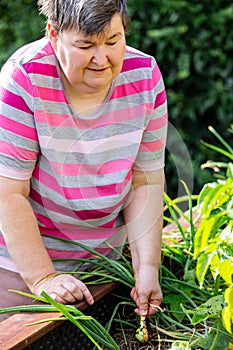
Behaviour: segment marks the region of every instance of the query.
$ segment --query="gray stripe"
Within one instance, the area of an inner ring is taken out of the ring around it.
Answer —
[[[22,147],[22,141],[23,139],[24,149],[27,150],[36,152],[40,151],[39,150],[38,142],[27,138],[20,135],[20,136],[9,131],[4,129],[0,128],[0,139],[1,139],[6,142],[8,142],[16,147]]]
[[[36,160],[34,161],[28,161],[16,159],[12,157],[3,155],[1,153],[1,161],[0,166],[1,168],[1,164],[7,167],[7,168],[11,168],[16,170],[18,169],[22,170],[24,169],[28,172],[29,170],[29,172],[33,170],[36,162]]]
[[[143,142],[151,142],[155,140],[161,140],[164,136],[166,133],[166,129],[167,129],[165,125],[163,128],[157,130],[149,131],[145,132],[143,136]]]
[[[19,110],[9,105],[8,105],[1,101],[0,108],[1,114],[11,120],[13,120],[19,122],[23,125],[25,125],[34,128],[35,126],[34,119],[32,115],[33,114],[29,114],[21,110]]]
[[[3,246],[0,246],[0,257],[4,257],[10,259],[11,259],[10,255],[7,248]],[[1,236],[1,231],[0,234]]]
[[[75,129],[71,127],[65,127],[65,134],[64,129],[62,124],[58,126],[53,127],[53,126],[47,127],[49,126],[41,122],[38,126],[39,131],[41,132],[43,136],[51,136],[55,139],[68,139],[77,141],[80,140],[87,141],[91,141],[101,139],[108,141],[111,137],[116,135],[120,137],[126,133],[134,132],[135,131],[144,129],[144,115],[142,118],[141,116],[136,119],[130,120],[130,119],[123,122],[119,122],[114,124],[106,125],[102,125],[101,127],[94,129],[85,129],[81,130],[77,128]],[[144,114],[146,116],[146,110]],[[118,112],[121,113],[121,111]]]

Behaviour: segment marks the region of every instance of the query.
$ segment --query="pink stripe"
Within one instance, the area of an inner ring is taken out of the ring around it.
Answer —
[[[42,215],[35,213],[36,217],[38,221],[39,222],[47,227],[48,227],[49,230],[54,230],[55,228],[55,232],[64,232],[67,237],[67,232],[74,232],[80,231],[79,227],[77,225],[67,224],[62,225],[61,223],[55,225],[55,223],[48,218]],[[116,218],[114,218],[114,219],[102,225],[99,225],[98,228],[107,229],[111,229],[115,226],[116,220]],[[83,239],[87,238],[87,233],[86,231],[82,234],[84,234]],[[94,232],[96,232],[97,238],[98,239],[99,237],[95,227]],[[121,202],[120,204],[124,202],[125,202],[125,197]],[[90,237],[93,237],[93,232],[91,234],[92,236]],[[73,215],[69,215],[70,217]],[[107,232],[106,230],[104,231]]]
[[[116,86],[113,93],[111,97],[111,99],[116,98],[121,98],[123,97],[132,95],[140,93],[138,92],[140,91],[141,92],[150,90],[151,79],[142,79],[144,80],[139,80],[132,83],[125,84],[122,86]]]
[[[140,152],[153,152],[161,150],[165,146],[166,138],[161,138],[163,139],[151,142],[146,142],[142,143],[140,148]]]
[[[66,98],[63,91],[61,90],[56,90],[51,88],[47,88],[38,86],[35,89],[35,97],[39,97],[41,99],[46,101],[61,102],[67,102]]]
[[[42,110],[35,110],[35,121],[38,123],[44,123],[48,125],[49,126],[53,126],[72,127],[70,128],[74,127],[75,124],[73,118],[70,117],[70,115],[60,114],[46,113]]]
[[[7,155],[12,156],[18,159],[23,160],[35,160],[37,157],[37,152],[30,151],[17,147],[14,145],[12,145],[0,140],[0,147],[1,153]]]
[[[112,229],[115,225],[116,221],[115,217],[114,219],[102,225],[98,226],[99,228],[108,229]],[[125,202],[125,198],[121,201],[122,204],[126,203]],[[123,201],[124,203],[122,203]]]
[[[155,107],[157,107],[163,105],[166,101],[166,94],[165,90],[163,91],[159,94],[158,94],[156,98]]]
[[[161,74],[160,70],[158,66],[159,65],[156,65],[153,70],[152,73],[152,77],[151,81],[154,85],[150,87],[152,88],[156,86],[159,82],[162,77]]]
[[[54,228],[56,232],[64,232],[64,233],[67,237],[67,231],[68,233],[71,229],[71,232],[77,232],[77,230],[80,231],[80,230],[77,224],[75,225],[69,224],[65,224],[63,225],[59,223],[60,224],[55,225],[55,223],[48,218],[42,215],[35,213],[38,222],[46,226],[49,230],[53,229],[54,231]],[[115,218],[110,221],[102,225],[99,225],[98,228],[105,229],[111,229],[115,226],[116,220],[116,218]],[[86,237],[87,239],[87,232],[85,231],[84,235],[85,235],[83,239]],[[73,217],[72,213],[73,212],[69,213],[69,217]],[[125,198],[120,202],[123,204],[125,204],[122,202],[125,202]],[[96,228],[93,230],[95,231],[97,235]],[[93,237],[93,233],[92,231],[92,236],[90,237]],[[109,212],[111,211],[109,208]],[[77,217],[74,218],[77,219]],[[96,237],[99,238],[99,236]],[[91,218],[86,218],[89,219]]]
[[[56,66],[45,63],[47,64],[45,64],[37,62],[30,62],[26,64],[24,64],[24,67],[28,73],[43,75],[47,76],[51,76],[57,78],[58,76],[58,74]]]
[[[11,119],[9,119],[6,117],[2,115],[0,115],[0,127],[11,132],[12,133],[22,137],[27,138],[34,141],[38,141],[38,138],[37,133],[35,129],[31,127],[20,123]]]
[[[39,182],[43,184],[47,187],[58,193],[63,196],[64,196],[64,192],[60,186],[55,178],[38,167],[36,167],[34,172],[33,174],[34,178],[38,180]]]
[[[59,226],[59,230],[61,230],[63,233],[63,230],[65,230],[65,226],[67,225],[71,230],[73,227],[73,225],[68,224],[65,225],[64,223],[64,229],[62,223],[57,224],[49,218],[35,212],[35,215],[37,219],[39,227],[41,225],[42,225],[46,226],[40,228],[40,231],[44,233],[44,231],[42,231],[46,228],[55,232],[57,232],[58,230],[58,224]],[[39,204],[41,204],[42,201],[38,200],[37,202],[36,197],[37,196],[29,196]],[[67,227],[66,228],[67,230]]]
[[[157,130],[166,126],[167,124],[168,117],[167,113],[160,118],[151,120],[148,125],[146,129],[146,131],[150,131]]]
[[[110,212],[112,212],[113,211],[109,209],[111,208],[100,210],[82,210],[84,211],[73,210],[60,205],[49,199],[41,196],[33,190],[31,190],[30,195],[30,196],[34,201],[52,212],[71,217],[76,220],[91,220],[100,219],[108,216]],[[49,224],[52,224],[51,220]],[[120,205],[118,204],[117,208]]]
[[[0,246],[2,246],[6,247],[6,245],[5,241],[2,234],[1,236],[0,234]]]
[[[61,251],[57,250],[47,249],[48,252],[51,259],[64,259],[75,258],[88,259],[92,257],[91,253],[85,251],[79,252],[73,252]]]
[[[134,58],[125,59],[123,63],[123,66],[121,72],[124,72],[136,69],[148,67],[151,67],[151,58],[145,57],[140,57],[142,58],[136,57],[132,57]]]
[[[119,231],[121,231],[122,227],[107,229],[96,227],[89,229],[84,229],[77,226],[74,227],[76,228],[71,228],[67,227],[62,229],[54,227],[56,228],[52,229],[39,226],[40,232],[45,235],[49,235],[60,238],[65,239],[77,241],[82,240],[104,240],[108,239],[113,236],[118,234]]]
[[[16,108],[17,109],[29,114],[32,114],[32,112],[28,107],[23,99],[19,96],[5,89],[0,87],[0,98],[2,102],[6,103],[6,104]]]
[[[131,95],[140,93],[144,91],[148,91],[155,87],[157,85],[161,78],[161,74],[159,69],[157,65],[153,70],[152,74],[152,78],[150,79],[144,79],[133,82],[126,84],[118,86],[116,86],[112,95],[111,99],[116,98],[120,98]]]
[[[101,186],[81,188],[75,188],[61,187],[55,179],[49,174],[45,172],[41,169],[37,167],[33,174],[36,179],[40,182],[47,187],[60,194],[68,199],[74,200],[86,198],[96,198],[108,196],[117,195],[122,192],[122,191],[126,186],[128,184],[129,180],[127,177],[124,182],[120,184],[113,184]]]
[[[48,41],[46,45],[38,52],[34,58],[35,60],[39,60],[40,59],[45,57],[43,56],[47,56],[54,55],[54,51],[51,45],[50,41]]]
[[[16,82],[20,85],[19,86],[23,87],[24,90],[30,95],[32,95],[33,91],[32,89],[33,89],[32,85],[30,81],[24,73],[19,69],[18,69],[13,72],[13,76],[12,76],[15,82]]]
[[[118,101],[119,107],[120,108],[116,111],[110,112],[103,116],[101,120],[101,126],[106,125],[116,124],[118,122],[122,122],[126,125],[127,121],[135,120],[144,116],[147,110],[147,104],[143,105],[129,106],[126,108],[125,104],[121,103],[121,105]]]
[[[98,165],[91,165],[85,164],[87,165],[77,164],[63,164],[55,162],[50,162],[50,163],[53,167],[54,172],[59,175],[66,176],[85,176],[90,175],[99,176],[120,171],[127,170],[131,167],[134,161],[135,157],[129,157],[128,159],[122,160],[117,160]]]
[[[125,108],[125,103],[124,105],[119,103],[119,108],[117,111],[112,111],[108,113],[104,114],[98,118],[98,126],[95,119],[85,119],[79,120],[78,118],[74,119],[70,117],[70,115],[55,114],[45,113],[40,110],[35,110],[35,119],[37,123],[45,123],[51,126],[60,126],[70,128],[74,128],[75,126],[79,130],[89,130],[95,128],[100,128],[106,125],[116,124],[116,122],[121,122],[127,123],[127,121],[131,121],[144,116],[150,104],[148,104],[137,106],[130,106],[129,108]],[[150,109],[153,109],[153,105],[152,103]],[[113,95],[112,98],[116,98]]]
[[[86,251],[73,252],[63,251],[48,249],[47,249],[51,259],[74,258],[88,259],[93,256],[92,254]],[[98,248],[95,250],[103,255],[105,255],[110,254],[112,250],[109,248]],[[81,241],[80,243],[82,243]]]

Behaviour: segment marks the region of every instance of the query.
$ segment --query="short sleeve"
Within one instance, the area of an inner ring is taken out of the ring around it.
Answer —
[[[150,103],[147,103],[147,113],[145,127],[142,138],[141,143],[134,167],[135,170],[144,171],[153,171],[161,169],[164,167],[165,150],[166,145],[168,117],[166,93],[163,78],[155,59],[152,58],[152,66],[150,79],[147,79],[148,88],[150,91]]]
[[[34,169],[39,151],[38,138],[34,121],[33,92],[33,87],[29,78],[29,77],[22,67],[17,65],[13,60],[9,60],[4,66],[0,74],[0,175],[7,177],[24,180],[30,178]]]

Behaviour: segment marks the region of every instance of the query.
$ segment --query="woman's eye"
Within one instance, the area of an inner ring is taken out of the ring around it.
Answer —
[[[93,46],[83,46],[81,47],[77,47],[82,50],[87,50],[91,48]]]
[[[117,42],[108,42],[107,45],[110,46],[114,46]]]

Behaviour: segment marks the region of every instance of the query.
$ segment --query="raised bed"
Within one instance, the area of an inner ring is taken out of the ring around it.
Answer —
[[[8,314],[0,315],[0,350],[20,350],[25,348],[59,326],[60,326],[63,321],[59,322],[52,321],[47,323],[26,327],[27,324],[48,318],[60,317],[61,313],[18,313],[14,314]],[[29,291],[25,284],[18,274],[0,268],[0,283],[1,287],[0,304],[0,308],[22,305],[32,304],[34,302],[29,298],[9,292],[9,289],[13,289],[28,292]],[[117,284],[115,282],[103,285],[95,285],[89,287],[94,297],[95,301],[97,301],[105,296],[116,288]],[[84,310],[89,306],[84,300],[76,305],[79,310]]]

